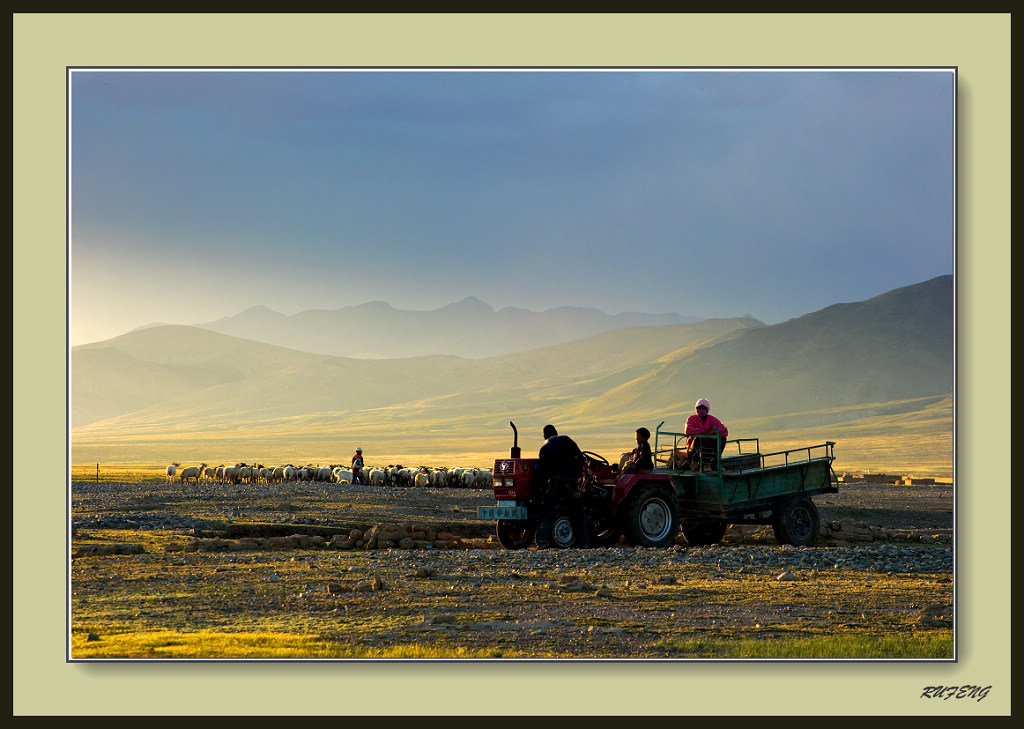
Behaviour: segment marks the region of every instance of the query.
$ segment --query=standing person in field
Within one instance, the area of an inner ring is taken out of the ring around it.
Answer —
[[[351,469],[353,476],[352,482],[355,484],[365,484],[366,481],[363,475],[363,470],[364,462],[361,447],[357,447],[354,455],[352,456]]]
[[[718,459],[721,455],[728,435],[728,429],[720,420],[710,414],[710,404],[706,398],[701,398],[695,404],[695,413],[688,418],[685,427],[684,434],[688,436],[686,444],[690,470],[697,471],[705,470],[710,471],[717,468]],[[717,433],[720,437],[717,446],[714,438],[709,437],[701,438],[696,436],[704,435],[709,436]]]
[[[545,539],[541,535],[545,530],[550,531],[550,524],[545,525],[546,517],[553,516],[555,507],[563,503],[569,508],[575,536],[573,547],[589,547],[586,515],[578,483],[583,473],[586,458],[576,443],[568,436],[558,434],[556,428],[549,424],[543,428],[544,443],[539,451],[539,462],[533,476],[532,485],[542,491],[541,503],[544,514],[538,526],[538,538]]]
[[[630,452],[621,454],[619,468],[621,473],[648,472],[653,471],[654,467],[652,452],[649,442],[650,432],[646,427],[640,427],[635,432],[637,447]]]

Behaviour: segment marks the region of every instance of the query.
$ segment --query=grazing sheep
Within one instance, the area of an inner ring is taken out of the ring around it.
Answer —
[[[176,462],[167,466],[166,471],[167,483],[172,483],[175,479],[176,471],[180,463]]]
[[[198,484],[203,471],[207,464],[204,463],[197,467],[192,466],[182,469],[179,478],[181,482],[186,484],[191,480],[196,484]]]

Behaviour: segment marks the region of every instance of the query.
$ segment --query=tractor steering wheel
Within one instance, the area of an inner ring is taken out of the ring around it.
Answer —
[[[606,466],[610,463],[603,457],[595,453],[588,451],[582,451],[583,455],[589,459],[597,462]]]

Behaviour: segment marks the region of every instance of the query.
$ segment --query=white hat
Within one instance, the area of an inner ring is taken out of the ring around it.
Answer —
[[[697,408],[704,407],[710,410],[710,404],[708,400],[704,398],[700,398],[695,404],[694,409],[696,410]]]
[[[357,447],[356,450],[357,452],[361,452],[362,450],[362,448],[361,447]]]

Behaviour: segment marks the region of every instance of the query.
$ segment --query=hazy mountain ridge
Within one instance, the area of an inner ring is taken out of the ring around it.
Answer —
[[[702,393],[736,416],[755,418],[783,413],[800,413],[831,408],[945,395],[953,392],[954,330],[952,276],[947,276],[890,292],[860,303],[840,304],[775,325],[749,329],[739,336],[669,358],[648,374],[641,387],[621,388],[579,405],[573,415],[583,419],[607,411],[639,413],[657,407],[666,392],[688,392],[693,399]]]
[[[750,319],[702,321],[696,324],[641,328],[633,331],[632,344],[624,346],[618,332],[610,332],[576,342],[554,345],[529,352],[475,360],[446,355],[378,360],[332,357],[252,342],[191,327],[156,327],[134,332],[103,342],[72,348],[72,382],[75,393],[72,426],[86,426],[103,418],[111,425],[130,422],[164,423],[169,428],[181,420],[227,420],[226,414],[241,419],[244,413],[276,418],[318,412],[345,413],[443,399],[447,408],[456,408],[466,392],[483,393],[475,399],[507,402],[514,392],[521,402],[534,398],[533,390],[550,390],[564,396],[590,384],[595,377],[621,381],[648,367],[648,363],[687,340],[702,341],[756,325]],[[179,369],[190,360],[196,376],[190,389],[179,380]],[[141,381],[149,384],[124,392],[121,382]],[[121,357],[122,368],[109,368],[115,357]]]
[[[623,328],[696,322],[701,318],[670,314],[648,314],[631,312],[609,315],[595,308],[561,307],[539,312],[513,307],[496,310],[476,297],[467,297],[461,301],[428,311],[401,310],[379,301],[332,310],[314,309],[287,315],[272,311],[264,306],[251,307],[236,315],[195,326],[224,334],[306,351],[338,356],[380,359],[438,354],[453,354],[469,358],[480,358],[533,349]]]
[[[80,434],[110,432],[244,431],[273,421],[283,428],[342,422],[413,429],[418,424],[506,422],[510,414],[582,427],[625,429],[663,417],[680,418],[689,413],[697,396],[711,397],[715,413],[728,420],[763,420],[784,428],[787,414],[823,413],[823,423],[886,412],[885,402],[918,402],[907,407],[930,407],[953,391],[953,279],[949,275],[858,303],[836,305],[771,327],[746,318],[621,329],[529,351],[480,359],[444,356],[375,360],[334,357],[245,340],[194,327],[155,327],[72,349],[72,425]]]

